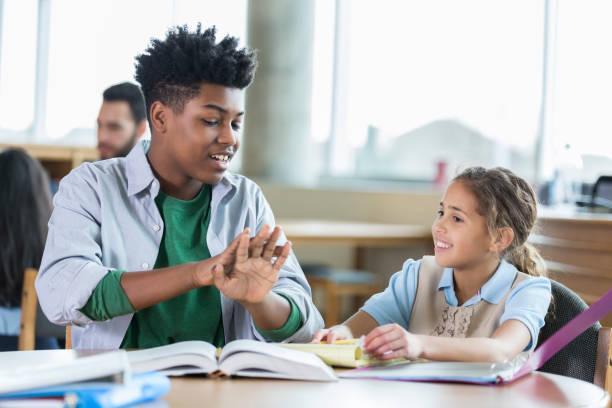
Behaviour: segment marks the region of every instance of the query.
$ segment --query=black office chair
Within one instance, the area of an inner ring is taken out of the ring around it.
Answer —
[[[590,197],[577,201],[576,204],[581,207],[586,207],[595,210],[612,211],[612,176],[600,176],[594,184]]]
[[[594,383],[598,346],[598,338],[601,325],[597,322],[558,352],[539,369],[539,371],[567,376]],[[587,304],[574,292],[562,284],[551,279],[552,299],[551,306],[545,320],[545,324],[539,333],[538,346],[577,315],[588,308]]]

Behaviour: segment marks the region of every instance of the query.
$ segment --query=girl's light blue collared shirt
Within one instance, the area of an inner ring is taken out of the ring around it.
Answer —
[[[397,323],[407,328],[416,294],[419,270],[422,260],[415,261],[409,258],[404,264],[402,270],[393,275],[387,288],[382,292],[371,297],[361,309],[369,314],[381,325],[391,323]],[[510,319],[520,320],[528,329],[531,335],[531,341],[525,350],[532,349],[537,343],[538,334],[544,323],[544,318],[548,310],[551,297],[551,287],[548,278],[529,278],[518,284],[507,297],[503,313],[500,319],[499,325]],[[495,304],[499,303],[511,287],[518,270],[510,263],[502,261],[493,276],[482,286],[480,291],[461,306],[470,306],[482,300]],[[447,303],[451,306],[458,306],[453,280],[453,268],[446,268],[443,273],[437,290],[444,290]]]

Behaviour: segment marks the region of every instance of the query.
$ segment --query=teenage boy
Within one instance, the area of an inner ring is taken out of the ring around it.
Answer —
[[[310,288],[280,228],[273,228],[274,217],[259,187],[247,178],[227,172],[228,164],[238,149],[240,130],[244,116],[244,91],[253,79],[256,63],[254,51],[239,48],[237,39],[229,36],[217,43],[214,28],[189,32],[185,26],[170,30],[164,40],[153,40],[147,50],[136,58],[136,77],[144,93],[152,139],[137,144],[127,157],[83,164],[63,179],[55,199],[46,246],[36,286],[42,308],[50,320],[58,324],[72,324],[72,343],[75,348],[101,349],[150,347],[186,340],[199,339],[220,346],[234,339],[249,338],[270,341],[309,341],[324,322],[311,301]]]

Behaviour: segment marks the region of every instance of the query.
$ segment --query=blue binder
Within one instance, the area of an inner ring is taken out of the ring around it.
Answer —
[[[63,397],[66,406],[78,408],[91,408],[124,407],[155,400],[166,394],[170,388],[170,381],[166,376],[156,372],[134,374],[123,384],[100,382],[92,382],[76,383],[11,393],[1,394],[0,400],[52,397]]]

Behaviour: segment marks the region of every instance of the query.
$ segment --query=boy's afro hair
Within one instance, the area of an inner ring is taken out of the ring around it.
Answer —
[[[244,89],[252,82],[257,64],[255,51],[247,48],[237,49],[238,38],[227,36],[216,44],[216,30],[214,26],[203,31],[199,23],[195,32],[189,32],[187,26],[177,26],[170,29],[164,40],[153,39],[144,53],[137,56],[135,78],[140,84],[144,94],[148,113],[153,102],[158,100],[180,113],[186,102],[197,95],[200,86],[205,83],[221,85],[227,87]]]

